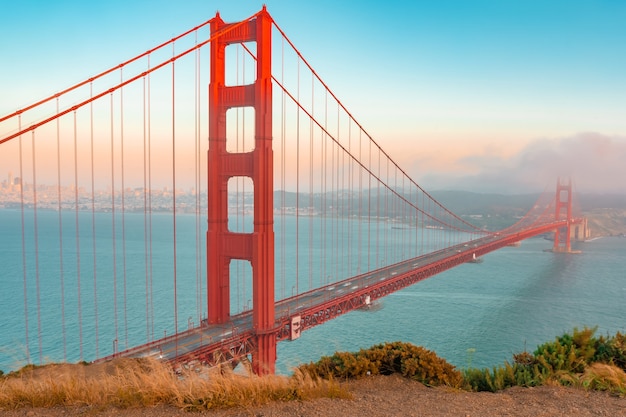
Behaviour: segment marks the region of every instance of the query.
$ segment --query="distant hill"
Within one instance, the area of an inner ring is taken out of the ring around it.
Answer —
[[[495,231],[510,225],[529,211],[540,195],[539,193],[514,195],[490,193],[477,193],[465,191],[434,191],[428,193],[453,212],[468,219],[472,223]],[[574,213],[588,218],[593,236],[626,234],[626,195],[610,194],[574,193]],[[313,211],[330,215],[358,215],[359,206],[357,193],[347,191],[328,194],[312,194],[275,191],[275,206],[309,208]],[[383,200],[388,196],[384,191],[380,194],[373,190],[369,193],[365,189],[361,194],[362,203],[369,197],[373,198],[370,207],[377,207],[377,199]],[[400,213],[387,212],[390,218]],[[385,207],[383,202],[379,207]]]
[[[539,193],[531,194],[508,195],[504,194],[490,194],[476,193],[464,191],[433,191],[431,195],[447,207],[458,214],[471,214],[471,212],[482,212],[486,213],[497,208],[508,208],[514,210],[520,210],[527,212],[541,195]],[[574,208],[584,212],[601,208],[626,209],[626,195],[616,194],[601,194],[579,193],[574,192]]]
[[[509,225],[517,218],[527,212],[538,198],[539,194],[506,195],[502,194],[485,194],[462,191],[435,191],[430,194],[451,210],[459,215],[474,216],[472,219],[492,230],[498,229]],[[592,236],[626,235],[626,195],[616,194],[575,193],[573,204],[575,214],[587,217]],[[480,214],[484,217],[474,217]]]

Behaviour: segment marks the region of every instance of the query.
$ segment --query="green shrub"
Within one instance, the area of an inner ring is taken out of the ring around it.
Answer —
[[[596,356],[596,361],[609,364],[612,364],[624,371],[626,371],[626,334],[618,332],[612,337],[602,338]]]
[[[503,366],[493,367],[492,370],[486,368],[481,370],[477,369],[468,369],[464,371],[464,380],[467,389],[474,391],[485,391],[496,392],[514,386],[530,387],[540,385],[547,379],[547,373],[534,363],[521,363],[515,362],[512,364],[505,362]]]
[[[534,354],[524,352],[513,355],[513,365],[507,362],[502,366],[482,370],[470,369],[464,371],[464,379],[467,388],[476,391],[497,391],[513,386],[521,386],[526,387],[542,385],[549,381],[565,385],[583,386],[587,388],[600,389],[605,389],[622,394],[622,387],[616,378],[611,379],[606,375],[614,375],[609,372],[600,373],[596,370],[606,370],[613,366],[623,371],[626,363],[626,337],[619,332],[613,337],[594,337],[596,329],[585,328],[581,331],[575,327],[572,334],[567,333],[537,347]],[[603,363],[610,367],[594,366]],[[597,372],[589,372],[593,368]]]
[[[324,378],[361,378],[367,375],[386,375],[397,373],[431,386],[444,385],[459,387],[462,383],[462,374],[443,359],[439,358],[435,353],[424,348],[401,342],[394,342],[376,345],[368,349],[362,349],[357,353],[339,352],[329,357],[322,357],[318,362],[300,366],[299,369],[303,372]]]
[[[594,337],[595,329],[585,328],[581,330],[574,328],[573,334],[565,334],[557,338],[552,342],[545,343],[539,346],[533,354],[539,366],[547,369],[553,373],[563,371],[566,373],[582,373],[588,364],[592,363],[597,358],[596,355],[599,346],[603,343],[601,339]]]

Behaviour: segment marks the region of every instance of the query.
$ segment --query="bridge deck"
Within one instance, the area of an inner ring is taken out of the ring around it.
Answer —
[[[481,238],[433,252],[300,294],[277,302],[275,308],[277,341],[291,338],[291,323],[294,318],[299,324],[299,331],[303,331],[356,309],[367,308],[376,300],[401,289],[463,263],[471,262],[478,257],[503,247],[566,225],[566,220],[541,225],[528,230],[515,230],[487,235]],[[195,328],[102,358],[97,361],[102,361],[118,357],[144,357],[149,356],[174,362],[189,363],[195,360],[211,364],[216,364],[236,360],[255,351],[254,340],[255,333],[252,323],[252,312],[248,311],[232,317],[227,323],[211,325],[204,323]]]

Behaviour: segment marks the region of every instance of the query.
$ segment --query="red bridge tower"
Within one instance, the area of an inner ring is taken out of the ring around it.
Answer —
[[[211,77],[209,89],[208,207],[207,256],[207,283],[208,323],[226,323],[230,317],[230,261],[234,259],[250,261],[253,275],[253,324],[256,334],[256,352],[253,356],[253,369],[258,374],[275,373],[276,348],[274,282],[273,178],[272,119],[271,39],[272,20],[265,7],[255,18],[245,22],[226,24],[217,13],[211,22]],[[228,230],[228,179],[239,176],[251,177],[254,185],[254,229],[252,233],[235,233]],[[250,85],[225,86],[225,48],[230,44],[256,41],[256,81]],[[233,153],[226,150],[226,111],[238,107],[253,107],[255,112],[255,148],[250,152]]]
[[[553,252],[563,252],[567,253],[572,252],[571,247],[571,224],[573,219],[572,214],[572,188],[571,179],[568,179],[567,183],[562,183],[560,178],[557,178],[555,212],[555,220],[558,221],[562,219],[563,210],[565,213],[567,225],[563,234],[563,230],[557,228],[555,231]]]

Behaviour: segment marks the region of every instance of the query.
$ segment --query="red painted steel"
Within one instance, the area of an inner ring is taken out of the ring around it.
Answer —
[[[568,218],[545,223],[535,224],[506,232],[498,232],[472,241],[446,248],[411,259],[316,289],[279,301],[276,305],[276,320],[272,330],[276,341],[293,339],[293,330],[300,332],[322,324],[332,319],[360,308],[367,308],[373,302],[383,297],[466,262],[473,262],[474,255],[479,257],[513,243],[567,226]],[[250,320],[251,312],[246,312],[230,318],[230,322],[224,326],[217,326],[223,337],[219,338],[210,335],[210,325],[204,324],[200,327],[138,347],[130,349],[100,360],[105,360],[118,356],[144,356],[153,352],[160,352],[165,359],[182,366],[198,361],[203,364],[214,365],[227,362],[235,364],[240,358],[249,355],[256,356],[262,347],[258,343],[263,341],[258,336],[258,332]],[[346,294],[331,293],[331,287],[346,287],[352,287]],[[570,224],[578,223],[581,219],[571,219]],[[176,356],[173,356],[175,342],[177,347]],[[319,292],[330,296],[320,298]]]
[[[544,233],[552,231],[557,227],[563,227],[566,223],[565,219],[561,221],[537,226],[531,229],[499,236],[495,240],[485,242],[474,248],[467,249],[464,245],[460,245],[442,250],[442,254],[449,250],[452,254],[447,254],[441,259],[418,267],[379,282],[355,290],[342,296],[330,299],[320,304],[311,305],[299,310],[297,314],[300,318],[298,329],[300,333],[342,315],[358,309],[366,308],[373,302],[388,295],[464,263],[472,262],[474,254],[479,257],[519,241]],[[280,324],[277,337],[279,341],[290,339],[290,317],[279,317]],[[413,263],[421,258],[416,258],[404,262]],[[347,281],[357,280],[359,277],[351,277]],[[307,293],[303,293],[298,297],[306,297]],[[343,282],[339,282],[332,285],[340,286]],[[392,270],[395,266],[391,265],[388,269]],[[471,241],[467,243],[471,246]]]
[[[568,220],[562,219],[507,233],[499,233],[431,253],[355,277],[304,293],[278,302],[276,306],[276,321],[273,327],[275,341],[290,340],[294,338],[292,324],[296,324],[299,333],[357,309],[366,308],[372,303],[381,298],[459,265],[473,261],[473,254],[479,257],[519,241],[566,226]],[[249,323],[250,313],[246,312],[231,318],[230,322],[220,330],[226,330],[224,339],[200,335],[211,327],[206,325],[141,346],[133,348],[99,360],[103,361],[118,356],[143,356],[150,352],[159,351],[168,360],[181,366],[198,361],[203,364],[212,365],[228,362],[233,363],[246,355],[257,355],[260,349],[258,333]],[[334,294],[322,300],[311,298],[310,302],[306,301],[318,291],[330,293],[330,287],[338,287],[351,282],[360,283],[357,288],[341,295]],[[379,275],[371,282],[367,282],[367,275],[383,274],[385,280],[379,280]],[[174,341],[178,347],[177,356],[172,356]],[[408,267],[403,273],[402,266]],[[580,219],[575,219],[571,222],[576,223]]]
[[[541,212],[536,219],[530,213],[510,228],[463,244],[455,245],[449,244],[443,249],[287,298],[276,303],[275,295],[272,118],[272,81],[276,83],[307,117],[347,155],[354,156],[311,112],[271,74],[271,34],[274,23],[264,7],[261,11],[248,19],[235,23],[225,23],[218,14],[208,22],[185,33],[189,33],[209,23],[211,28],[211,38],[105,91],[95,94],[65,110],[57,110],[54,115],[0,139],[0,144],[31,131],[35,134],[36,129],[145,77],[210,42],[209,128],[208,175],[207,284],[207,320],[198,327],[108,356],[98,361],[120,356],[141,356],[157,354],[164,359],[181,364],[203,363],[212,365],[227,362],[234,363],[244,356],[252,355],[254,371],[258,374],[275,373],[276,341],[297,338],[301,332],[353,310],[370,306],[373,301],[465,262],[474,262],[473,258],[541,233],[555,232],[554,252],[571,252],[571,225],[582,221],[572,217],[572,183],[557,181],[555,204],[554,218],[551,205],[537,203],[534,208]],[[430,222],[454,230],[464,230],[440,219],[438,214],[450,215],[474,232],[478,229],[452,213],[415,184],[422,194],[430,199],[428,209],[419,207],[385,182],[390,180],[388,162],[386,178],[381,170],[380,155],[387,157],[399,172],[408,177],[363,129],[329,89],[330,95],[374,145],[379,158],[378,170],[355,158],[355,165]],[[254,228],[252,233],[236,233],[228,230],[228,182],[231,177],[251,177],[254,188]],[[256,81],[248,85],[226,86],[225,49],[232,43],[256,42]],[[249,152],[227,152],[226,112],[231,108],[250,107],[255,111],[255,148]],[[253,281],[252,310],[230,317],[230,264],[233,259],[250,261],[252,267]],[[89,83],[113,71],[116,67],[1,119],[19,118],[22,113]],[[119,68],[179,39],[182,35],[120,65]],[[323,86],[328,88],[286,37],[287,41]],[[331,292],[334,286],[345,286],[346,292]]]
[[[211,80],[209,88],[208,214],[207,249],[207,278],[208,324],[226,323],[230,317],[229,265],[232,258],[251,261],[253,280],[253,327],[256,337],[256,349],[253,353],[253,369],[258,374],[274,373],[276,356],[274,281],[273,179],[271,45],[272,20],[264,7],[256,18],[231,30],[218,14],[211,20],[211,32],[215,38],[211,45]],[[251,177],[254,185],[254,233],[236,233],[228,231],[228,179],[235,176]],[[256,41],[257,45],[257,62],[256,80],[253,84],[245,86],[225,86],[225,49],[229,44]],[[226,151],[226,111],[231,108],[244,106],[255,107],[255,149],[246,153],[231,153]]]

